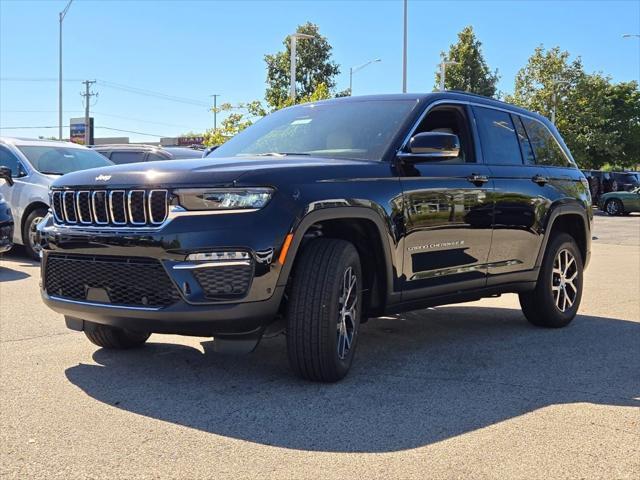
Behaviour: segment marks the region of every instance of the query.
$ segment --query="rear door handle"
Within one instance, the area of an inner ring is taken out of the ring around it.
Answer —
[[[466,179],[470,182],[477,185],[481,185],[486,183],[489,181],[488,177],[484,175],[472,174]]]
[[[547,177],[537,174],[538,175],[534,175],[531,180],[535,183],[542,186],[546,184],[549,181]]]

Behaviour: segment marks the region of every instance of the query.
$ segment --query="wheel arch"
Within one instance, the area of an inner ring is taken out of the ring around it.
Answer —
[[[369,306],[368,311],[375,314],[383,311],[387,303],[394,284],[393,279],[393,264],[390,243],[390,229],[380,214],[371,208],[365,207],[338,207],[324,209],[307,214],[292,231],[293,238],[278,280],[278,285],[286,285],[293,270],[298,256],[307,242],[317,237],[338,238],[349,241],[354,244],[361,258],[364,280],[365,295],[364,302]]]
[[[30,203],[23,211],[21,218],[20,227],[20,237],[24,245],[26,241],[24,237],[24,231],[27,219],[31,213],[35,210],[40,208],[48,211],[50,206],[40,200],[35,200]]]
[[[584,208],[577,205],[563,205],[557,207],[552,211],[548,221],[543,242],[537,258],[536,265],[539,267],[542,263],[550,239],[559,233],[566,233],[570,235],[575,239],[582,257],[584,268],[588,264],[590,256],[591,232],[591,224],[587,213]]]

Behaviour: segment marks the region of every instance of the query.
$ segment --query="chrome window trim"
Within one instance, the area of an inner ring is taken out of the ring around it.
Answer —
[[[405,150],[409,142],[415,131],[430,111],[435,107],[439,105],[445,104],[466,105],[497,110],[527,118],[537,122],[545,128],[554,140],[567,160],[574,166],[578,166],[569,156],[548,126],[535,117],[528,114],[493,105],[485,104],[469,101],[450,99],[444,99],[435,101],[428,105],[425,110],[414,123],[403,141],[401,146],[397,152],[397,154],[415,155],[405,152]],[[547,167],[547,165],[537,163],[533,164]],[[485,162],[484,155],[483,158],[483,163],[489,164]],[[559,167],[563,169],[568,167]]]
[[[149,193],[147,201],[148,204],[149,218],[150,223],[154,225],[161,225],[165,222],[167,218],[169,213],[168,198],[168,191],[164,189],[151,189]],[[154,193],[163,193],[165,202],[165,217],[161,221],[157,221],[154,219],[152,207],[152,200]]]
[[[147,222],[146,194],[146,191],[138,189],[136,190],[130,190],[127,196],[127,208],[128,210],[130,223],[134,225],[145,225]],[[142,222],[138,222],[134,221],[134,217],[133,216],[131,207],[132,199],[132,194],[135,192],[142,192],[143,196],[142,200],[142,204],[144,219]]]
[[[107,190],[96,190],[91,193],[91,201],[94,223],[101,225],[109,225],[109,216],[108,205]],[[104,193],[105,197],[105,212],[107,219],[105,222],[99,222],[97,212],[95,201],[95,197],[97,193]]]
[[[80,194],[85,193],[89,194],[88,203],[89,201],[90,216],[91,218],[91,196],[90,191],[86,190],[75,191],[76,209],[77,220],[82,224],[91,224],[92,220],[90,217],[86,223],[83,219],[80,206]]]
[[[75,196],[75,191],[64,191],[62,194],[62,200],[63,212],[66,219],[66,222],[72,224],[77,224],[78,216],[77,217],[77,212],[75,212],[74,211],[76,220],[75,221],[71,221],[68,214],[65,199],[67,194],[70,194]],[[75,197],[73,203],[75,210]]]
[[[109,211],[111,215],[111,222],[115,225],[127,225],[126,204],[126,190],[111,190],[108,195],[109,201],[108,200],[109,206]],[[115,220],[113,204],[113,197],[114,193],[122,193],[123,207],[123,211],[125,218],[125,222],[118,222]]]

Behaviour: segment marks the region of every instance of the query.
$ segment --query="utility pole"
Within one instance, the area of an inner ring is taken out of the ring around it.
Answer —
[[[214,124],[214,131],[218,130],[217,129],[217,97],[221,95],[218,94],[212,94],[211,97],[213,97],[213,104]]]
[[[407,26],[408,14],[407,10],[408,6],[408,0],[404,0],[404,17],[403,40],[403,71],[402,92],[405,93],[407,92]]]
[[[84,145],[86,146],[90,144],[90,100],[92,96],[97,96],[98,94],[94,92],[90,92],[90,86],[96,82],[95,80],[91,81],[87,80],[82,82],[85,86],[85,92],[80,95],[84,97],[85,105],[85,132]]]
[[[63,11],[59,12],[59,90],[58,94],[59,112],[58,120],[59,134],[59,140],[63,140],[63,117],[62,94],[62,29],[63,21],[70,7],[73,0],[69,0],[66,6]]]
[[[556,121],[557,98],[557,86],[560,84],[568,84],[571,82],[564,80],[553,80],[552,87],[552,104],[551,119],[551,123],[555,125]]]
[[[440,64],[440,90],[442,93],[445,89],[446,66],[450,65],[455,65],[459,63],[460,62],[454,61],[445,61],[444,58]]]

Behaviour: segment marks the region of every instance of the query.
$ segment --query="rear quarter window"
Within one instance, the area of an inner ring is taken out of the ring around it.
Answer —
[[[521,118],[524,125],[535,155],[535,160],[537,164],[548,166],[565,167],[571,167],[573,166],[569,159],[562,150],[558,143],[546,126],[539,121],[524,117]]]

